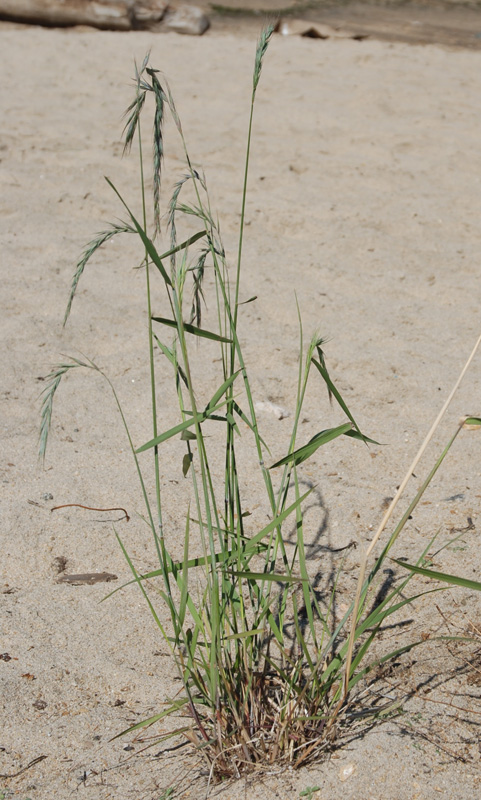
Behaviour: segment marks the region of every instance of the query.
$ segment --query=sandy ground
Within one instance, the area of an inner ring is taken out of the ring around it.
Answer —
[[[211,33],[201,39],[161,35],[2,29],[1,33],[0,221],[2,288],[2,379],[1,658],[0,796],[36,800],[82,797],[98,800],[159,800],[171,786],[178,797],[203,797],[207,783],[204,766],[179,743],[146,749],[147,740],[110,739],[130,724],[156,712],[179,685],[141,595],[132,588],[101,604],[107,586],[57,584],[58,558],[67,559],[67,573],[109,571],[125,581],[130,575],[111,528],[122,513],[98,513],[69,508],[50,513],[51,506],[71,503],[128,509],[132,521],[115,523],[140,569],[155,568],[155,555],[142,520],[142,500],[118,416],[105,383],[90,375],[73,374],[60,389],[45,468],[36,459],[40,392],[49,369],[66,353],[94,358],[115,383],[137,444],[150,438],[145,313],[138,250],[132,240],[107,245],[85,272],[67,330],[60,324],[75,263],[85,243],[121,212],[102,176],[109,175],[139,207],[136,158],[121,160],[121,116],[131,97],[132,63],[152,47],[152,62],[169,76],[195,163],[205,166],[229,254],[235,249],[254,42],[247,36]],[[308,543],[313,572],[321,585],[337,557],[333,551],[353,541],[366,541],[381,515],[383,500],[395,490],[480,332],[481,168],[481,53],[369,41],[322,41],[274,38],[258,92],[242,295],[259,299],[245,308],[241,330],[256,398],[293,409],[298,344],[295,287],[307,334],[316,328],[328,339],[327,362],[364,430],[386,446],[366,448],[355,442],[335,442],[309,463],[304,477],[318,485],[310,513],[313,539]],[[297,774],[276,774],[214,790],[223,800],[292,798],[317,785],[316,800],[422,800],[441,797],[468,800],[479,795],[480,647],[428,643],[383,677],[382,690],[391,697],[407,696],[402,716],[356,734],[327,760]],[[412,560],[438,530],[443,544],[452,529],[472,528],[455,545],[433,559],[438,568],[480,579],[480,435],[462,434],[396,550]],[[481,629],[480,601],[473,593],[451,590],[414,606],[378,643],[380,654],[396,641]],[[181,462],[167,446],[161,461],[167,532],[174,553],[180,552],[185,506]],[[430,455],[412,482],[416,487],[462,413],[480,413],[481,369],[479,356],[438,433]],[[306,408],[302,439],[341,420],[313,381]],[[275,459],[284,455],[290,424],[267,413],[260,418]],[[172,126],[167,126],[165,194],[183,169]],[[341,587],[347,599],[354,586],[360,547],[351,553]],[[159,388],[160,426],[172,424],[171,396],[162,382]],[[247,443],[242,455],[253,476],[255,456]],[[255,478],[248,478],[253,508],[260,499]],[[215,385],[208,348],[205,380]],[[348,781],[339,780],[348,765],[354,766]]]

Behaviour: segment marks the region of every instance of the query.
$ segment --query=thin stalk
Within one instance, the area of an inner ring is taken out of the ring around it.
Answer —
[[[376,562],[373,569],[364,581],[359,608],[362,608],[373,580],[380,568],[387,554],[402,531],[407,521],[412,514],[424,495],[427,488],[446,457],[459,433],[459,427],[453,435],[432,468],[398,523],[390,538]],[[325,659],[347,623],[354,607],[354,599],[332,633],[326,645],[321,649],[317,669],[321,669]],[[336,655],[339,671],[348,647],[347,641]],[[403,582],[399,588],[391,595],[386,598],[377,609],[378,613],[394,594],[399,594],[407,583]],[[437,533],[426,547],[419,558],[417,563],[421,563],[436,538]],[[366,619],[356,630],[356,640],[365,627]],[[330,674],[334,660],[322,676],[323,680]],[[361,615],[358,610],[358,620]],[[341,573],[340,566],[338,577]]]
[[[371,554],[395,509],[405,489],[407,484],[453,399],[481,343],[481,334],[473,349],[451,391],[431,427],[388,508],[369,546],[365,552],[361,563],[352,615],[348,648],[346,658],[343,685],[343,693],[340,702],[341,706],[348,694],[350,674],[357,623],[358,613],[362,588],[364,580],[367,562]]]
[[[164,537],[160,486],[160,469],[158,447],[156,444],[154,451],[155,486],[157,517],[157,527],[153,521],[149,505],[148,513],[152,522],[152,530],[164,584],[167,594],[169,606],[175,610],[172,598],[169,573],[167,568],[170,558],[166,550]],[[154,352],[154,344],[152,322],[151,293],[150,280],[150,263],[147,250],[145,250],[145,267],[148,323],[149,357],[151,392],[152,426],[154,438],[158,435]],[[142,206],[143,228],[147,237],[147,222],[145,184],[142,141],[140,117],[139,116],[138,125],[139,159]],[[176,621],[173,617],[174,625],[177,629]],[[145,495],[145,489],[142,481],[142,487]]]
[[[245,221],[245,215],[247,196],[247,189],[249,169],[253,119],[255,99],[255,89],[252,93],[249,120],[244,175],[241,209],[241,213],[238,248],[235,291],[234,314],[234,326],[237,326],[240,282],[240,278],[242,258],[243,244]]]
[[[247,198],[247,189],[250,159],[253,119],[256,89],[256,72],[258,70],[257,83],[260,75],[259,44],[256,53],[256,64],[254,70],[254,77],[250,108],[243,183],[241,210],[236,273],[233,318],[231,325],[234,329],[237,329],[239,302],[240,279],[245,221],[245,214]],[[235,489],[232,483],[233,473],[233,465],[235,461],[235,433],[232,425],[228,421],[226,435],[226,505],[230,510],[232,521],[234,516],[234,501]],[[235,370],[235,361],[236,347],[234,341],[230,349],[230,367],[231,375]],[[232,417],[233,403],[233,386],[228,395],[228,411]]]
[[[155,371],[154,352],[154,342],[152,318],[150,277],[150,263],[147,250],[145,250],[145,267],[148,325],[149,355],[151,394],[152,426],[153,438],[157,437],[158,433]],[[161,553],[161,548],[158,540],[164,538],[162,515],[160,487],[160,470],[158,444],[154,448],[155,484],[158,529],[154,526],[154,535],[159,561],[163,561],[165,553]],[[147,222],[146,199],[144,173],[142,141],[140,120],[139,119],[138,130],[139,155],[141,190],[143,223],[144,230],[147,236]]]
[[[219,678],[218,667],[221,663],[218,657],[218,649],[220,645],[219,614],[219,586],[216,568],[212,513],[214,513],[217,529],[220,529],[220,522],[218,518],[214,494],[209,472],[204,440],[199,420],[199,416],[194,392],[184,328],[181,305],[182,299],[174,285],[173,292],[173,300],[180,346],[188,388],[198,447],[198,451],[203,490],[206,519],[212,566],[211,570],[212,580],[210,612],[211,639],[210,648],[210,678],[211,702],[215,702],[218,692],[218,684]]]
[[[300,353],[297,391],[296,408],[288,452],[294,452],[298,427],[307,387],[311,364],[311,359],[318,337],[314,336],[310,342],[305,361],[305,367],[303,371],[303,359],[304,339],[302,322],[299,307],[296,301],[299,323]],[[285,509],[292,472],[294,468],[292,462],[284,467],[276,502],[275,515],[281,513]],[[270,549],[272,538],[269,545],[266,555],[266,563],[274,564],[280,547],[282,557],[288,573],[293,572],[288,564],[282,536],[274,538],[274,546],[271,553]],[[272,590],[272,583],[267,585],[266,600],[270,597]],[[266,590],[263,584],[260,589],[263,595]],[[298,488],[296,482],[296,500],[298,496]],[[286,596],[288,589],[287,585],[284,593]],[[296,549],[293,561],[297,554]]]
[[[112,383],[105,373],[100,370],[98,370],[106,380],[111,389],[125,429],[136,467],[151,528],[155,534],[155,526],[147,491],[141,470],[139,460],[135,450],[126,419],[116,391]],[[171,594],[170,583],[167,565],[171,563],[171,560],[164,548],[164,558],[160,560],[168,605],[174,627],[177,630],[177,611]]]
[[[259,461],[273,515],[276,515],[276,502],[271,477],[264,463],[262,446],[258,430],[254,404],[241,347],[237,334],[236,325],[234,321],[236,311],[232,312],[227,276],[221,268],[215,246],[211,215],[205,211],[198,185],[200,180],[192,165],[183,131],[179,127],[179,132],[182,142],[188,170],[192,179],[200,212],[210,232],[207,238],[216,276],[221,293],[225,312],[229,325],[229,334],[233,341],[232,350],[237,356],[242,374],[251,417]],[[227,426],[226,466],[226,507],[232,509],[228,517],[232,524],[234,520],[234,508],[235,488],[231,480],[232,476],[232,468],[235,463],[234,448],[234,432],[233,427],[228,421]],[[232,413],[233,389],[229,389],[226,395],[228,412]],[[261,616],[265,617],[265,601],[260,590],[257,596],[258,608],[264,608]],[[284,551],[280,528],[277,533],[281,547]],[[235,358],[231,356],[231,374],[233,374]],[[175,314],[181,325],[183,320]]]

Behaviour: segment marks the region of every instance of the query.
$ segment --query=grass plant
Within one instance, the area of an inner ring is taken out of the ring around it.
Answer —
[[[183,691],[156,715],[128,729],[133,733],[173,714],[182,721],[166,735],[184,735],[205,757],[213,780],[234,777],[252,769],[304,765],[331,747],[341,726],[351,724],[360,709],[359,687],[368,674],[378,665],[421,644],[410,641],[383,655],[372,656],[373,646],[386,620],[422,593],[409,593],[408,586],[415,573],[430,574],[426,560],[431,541],[411,564],[397,562],[405,571],[381,599],[378,595],[380,572],[406,523],[463,427],[481,424],[477,416],[463,419],[368,570],[373,553],[413,470],[413,464],[362,561],[357,590],[342,618],[335,622],[332,613],[336,584],[326,602],[321,602],[310,580],[304,537],[304,504],[312,489],[301,492],[302,464],[336,437],[372,442],[361,430],[326,367],[323,339],[316,333],[306,343],[299,314],[300,350],[296,403],[287,455],[268,467],[269,452],[259,428],[248,369],[243,355],[241,286],[244,227],[254,106],[263,62],[273,29],[268,26],[261,34],[255,56],[237,259],[233,271],[228,267],[218,221],[212,210],[205,176],[194,168],[170,89],[149,64],[148,55],[135,75],[135,96],[126,113],[125,151],[137,140],[141,178],[140,219],[109,180],[126,216],[126,221],[113,225],[90,242],[76,265],[65,320],[88,262],[105,240],[128,233],[137,237],[143,251],[152,427],[150,440],[135,444],[113,385],[105,374],[89,359],[64,361],[51,372],[43,395],[40,449],[45,454],[55,394],[65,374],[80,367],[100,372],[112,388],[135,462],[145,505],[146,517],[155,545],[159,565],[147,574],[140,573],[117,535],[135,581],[144,595],[181,678]],[[162,444],[174,438],[177,443],[184,475],[191,480],[190,500],[185,506],[183,558],[175,560],[164,515],[160,476]],[[186,170],[174,188],[168,207],[169,244],[159,248],[162,164],[164,155],[163,122],[169,112],[184,150]],[[258,478],[263,486],[269,522],[258,531],[249,525],[249,498],[244,496],[238,456],[239,433],[253,437]],[[299,443],[299,428],[308,381],[320,381],[341,415],[338,426],[316,432],[307,442]],[[159,363],[170,372],[178,403],[178,423],[169,429],[159,431],[157,405]],[[149,220],[141,121],[153,101],[153,222]],[[218,347],[218,387],[206,402],[198,367],[205,345]],[[207,273],[216,309],[217,328],[209,331],[202,326],[202,309]],[[154,313],[152,281],[159,281],[169,311],[167,316]],[[370,716],[389,714],[397,704],[370,706]],[[150,467],[156,479],[152,498],[143,474]],[[224,478],[220,482],[211,466],[221,453]],[[296,630],[294,648],[285,633],[288,623]],[[440,591],[454,576],[433,575],[446,583],[429,590]],[[417,457],[418,462],[441,417],[441,413]],[[197,230],[179,241],[178,229]],[[285,544],[294,528],[295,547]]]

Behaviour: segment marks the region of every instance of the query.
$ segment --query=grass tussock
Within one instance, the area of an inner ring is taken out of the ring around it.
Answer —
[[[126,233],[136,235],[143,253],[152,428],[148,442],[133,443],[127,421],[111,384],[137,470],[148,522],[159,562],[150,573],[140,574],[118,536],[135,582],[143,593],[180,676],[183,689],[161,712],[129,729],[136,732],[174,714],[182,721],[168,736],[183,735],[205,756],[213,779],[236,777],[252,769],[305,765],[333,746],[342,729],[353,727],[365,711],[371,718],[394,712],[399,704],[373,701],[363,710],[361,687],[378,666],[423,643],[412,640],[376,658],[372,648],[388,619],[419,595],[409,587],[414,574],[431,575],[426,561],[431,542],[417,556],[398,563],[401,572],[384,593],[379,593],[382,570],[391,549],[463,427],[481,424],[478,416],[463,420],[377,554],[375,550],[410,477],[448,404],[449,398],[390,506],[362,562],[357,589],[341,619],[333,615],[339,574],[326,597],[320,598],[309,577],[304,534],[304,507],[311,490],[301,491],[303,463],[336,438],[372,442],[359,425],[327,370],[323,339],[315,333],[306,343],[299,314],[299,367],[297,377],[297,397],[287,454],[273,465],[260,430],[242,346],[240,289],[244,227],[254,102],[273,28],[263,30],[255,56],[237,258],[234,268],[228,266],[217,219],[211,209],[206,178],[192,164],[172,94],[146,56],[135,77],[135,95],[126,112],[124,136],[126,153],[137,140],[141,180],[141,216],[140,220],[110,181],[127,221],[110,227],[87,245],[74,274],[65,320],[69,315],[76,291],[90,258],[109,238]],[[190,499],[184,510],[184,550],[182,560],[173,559],[170,532],[165,526],[159,463],[163,443],[175,440],[185,477],[190,480]],[[185,172],[175,185],[167,206],[168,245],[158,248],[165,116],[170,112],[185,153]],[[300,442],[298,434],[308,382],[318,381],[339,412],[339,423]],[[240,431],[254,442],[255,461],[250,466],[263,486],[268,523],[258,530],[249,523],[249,498],[245,496],[238,456]],[[43,397],[40,445],[44,456],[55,394],[66,372],[81,367],[101,372],[92,361],[73,359],[57,366],[49,377]],[[178,405],[178,422],[168,430],[159,431],[156,396],[159,374],[164,382],[169,373]],[[144,178],[145,162],[141,134],[142,118],[153,105],[153,195],[150,213]],[[207,401],[198,367],[206,346],[217,348],[217,388]],[[216,323],[213,330],[203,327],[202,310],[207,286],[206,275]],[[160,316],[153,307],[152,281],[160,285],[168,312]],[[155,490],[151,498],[144,477],[146,468],[155,474]],[[436,573],[438,592],[454,577]],[[223,462],[223,480],[216,479],[211,465]],[[463,585],[480,588],[475,582],[457,578]],[[191,231],[194,223],[197,232],[180,237],[179,230]],[[474,357],[475,348],[456,385]]]

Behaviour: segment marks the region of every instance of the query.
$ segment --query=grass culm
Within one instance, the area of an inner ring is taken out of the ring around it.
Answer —
[[[421,644],[413,641],[375,658],[371,649],[386,620],[414,598],[407,587],[416,572],[433,577],[426,563],[427,546],[412,563],[398,562],[402,573],[382,597],[378,593],[381,571],[392,547],[462,428],[480,424],[479,417],[464,418],[375,558],[374,551],[411,474],[447,406],[447,402],[385,516],[362,561],[357,589],[340,621],[332,613],[337,585],[322,604],[309,577],[304,528],[304,504],[312,489],[303,492],[302,465],[319,449],[339,437],[372,442],[361,430],[325,365],[324,340],[316,333],[306,343],[299,314],[300,350],[296,402],[287,454],[273,465],[259,427],[248,369],[243,355],[241,285],[245,215],[254,106],[264,58],[274,29],[267,27],[261,34],[255,56],[237,255],[233,268],[228,266],[219,226],[211,205],[205,176],[193,166],[172,94],[147,56],[136,71],[134,99],[126,111],[125,151],[137,144],[141,178],[141,215],[139,220],[110,180],[126,219],[104,231],[88,244],[75,270],[65,318],[66,323],[79,282],[90,259],[108,239],[126,234],[136,236],[143,254],[152,431],[149,441],[135,444],[112,382],[87,358],[66,360],[51,372],[43,397],[40,445],[44,457],[55,394],[65,374],[80,367],[102,373],[112,389],[137,470],[148,523],[158,559],[155,569],[146,574],[139,572],[119,536],[119,544],[177,668],[184,690],[156,715],[128,729],[135,732],[171,715],[179,716],[179,726],[168,732],[185,736],[205,757],[213,780],[235,777],[255,768],[300,767],[331,748],[340,728],[359,716],[361,682],[378,665]],[[185,479],[190,479],[190,497],[185,505],[183,558],[174,559],[162,496],[160,458],[166,440],[176,441]],[[185,155],[185,172],[175,185],[167,209],[169,243],[159,249],[164,145],[163,123],[169,113]],[[339,409],[339,425],[315,433],[308,441],[300,444],[298,435],[309,380],[322,383],[327,398]],[[251,528],[238,448],[239,434],[252,437],[255,462],[249,467],[262,485],[269,522],[259,529]],[[159,373],[164,381],[168,370],[178,406],[178,422],[168,430],[159,430],[157,404]],[[148,210],[141,122],[153,106],[153,211]],[[206,348],[217,347],[218,387],[206,402],[200,366]],[[160,281],[167,316],[154,313],[152,284]],[[208,287],[210,308],[215,307],[216,325],[202,327],[202,308]],[[370,716],[396,710],[394,706],[370,707]],[[220,458],[223,464],[223,480],[211,467]],[[153,469],[152,492],[143,472]],[[285,633],[288,627],[295,632],[295,647]],[[455,577],[435,574],[447,586]],[[481,588],[474,582],[456,578],[466,586]],[[182,237],[177,234],[182,228],[194,232]]]

